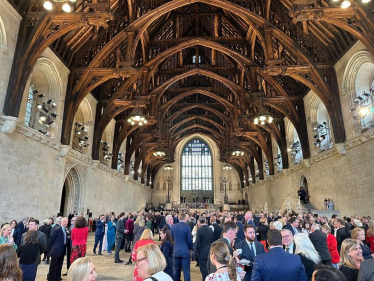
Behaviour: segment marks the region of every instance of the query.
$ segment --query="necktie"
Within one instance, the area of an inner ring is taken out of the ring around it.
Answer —
[[[290,248],[286,247],[286,252],[290,253],[289,252],[289,249]]]
[[[62,231],[63,229],[64,239],[64,244],[66,244],[66,230],[63,226]]]
[[[250,243],[250,249],[253,253],[255,256],[254,248],[253,247],[253,243]]]

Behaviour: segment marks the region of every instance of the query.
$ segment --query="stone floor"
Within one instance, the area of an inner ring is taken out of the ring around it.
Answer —
[[[94,234],[90,233],[88,238],[87,247],[87,255],[95,265],[98,276],[96,280],[104,281],[109,280],[119,280],[128,281],[132,280],[134,265],[116,264],[114,262],[114,251],[112,255],[108,255],[106,251],[103,251],[103,256],[94,255],[92,252],[94,241]],[[49,266],[42,262],[38,267],[36,281],[45,281],[48,272]],[[201,280],[201,274],[198,267],[195,267],[196,262],[191,262],[191,281],[197,281]],[[130,254],[121,250],[120,254],[120,258],[126,262],[129,258]],[[65,257],[62,273],[66,273],[66,259]],[[66,280],[66,277],[63,277],[63,280]],[[158,234],[156,234],[156,238],[158,238]]]

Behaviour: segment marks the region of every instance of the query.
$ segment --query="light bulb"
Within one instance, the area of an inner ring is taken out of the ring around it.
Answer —
[[[346,0],[342,2],[341,7],[342,8],[344,9],[350,7],[351,6],[351,2],[348,0]]]
[[[367,107],[364,107],[360,108],[359,112],[359,116],[362,118],[366,117],[366,116],[369,112],[369,108]]]
[[[129,118],[127,121],[130,123],[133,121]]]
[[[257,125],[258,123],[258,118],[255,118],[254,120],[254,124]]]
[[[63,4],[62,9],[64,12],[71,12],[71,7],[68,3],[64,3],[66,4]]]
[[[46,116],[41,116],[40,119],[42,121],[46,121],[47,117],[46,119]]]
[[[142,126],[144,124],[141,122],[139,122],[139,126]]]
[[[43,5],[43,7],[47,10],[52,10],[53,6],[51,2],[49,1],[45,1]]]
[[[362,3],[368,3],[372,0],[362,0]]]

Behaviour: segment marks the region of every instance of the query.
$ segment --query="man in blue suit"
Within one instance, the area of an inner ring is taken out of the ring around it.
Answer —
[[[307,279],[304,267],[299,256],[288,253],[283,250],[282,245],[282,235],[280,231],[275,229],[270,229],[267,234],[267,238],[270,249],[267,253],[256,256],[252,272],[252,277],[251,281],[270,281],[274,280],[281,281],[307,281]]]
[[[99,243],[100,242],[98,255],[102,255],[102,248],[103,240],[105,233],[105,223],[106,219],[104,215],[100,215],[99,221],[98,219],[96,222],[95,241],[94,247],[93,249],[93,253],[96,254],[96,250],[97,246]]]
[[[173,277],[173,281],[179,281],[181,273],[181,267],[183,270],[184,281],[191,281],[190,274],[190,253],[193,249],[192,236],[191,231],[189,226],[185,223],[186,217],[185,213],[181,212],[179,215],[179,223],[172,225],[171,229],[171,233],[173,237],[174,241],[174,245],[173,256],[174,260]]]
[[[248,224],[244,226],[244,228],[245,240],[242,241],[236,244],[235,247],[238,251],[238,249],[242,249],[242,253],[239,256],[240,259],[245,259],[251,262],[247,265],[245,265],[244,269],[246,273],[243,280],[245,281],[249,281],[251,280],[253,264],[255,257],[266,252],[265,251],[263,244],[257,241],[255,241],[256,233],[256,231],[252,224]]]
[[[47,281],[61,281],[61,272],[65,254],[66,254],[66,247],[67,239],[66,228],[68,224],[68,218],[56,218],[56,224],[53,228],[51,234],[49,242],[50,246],[49,254],[51,258],[51,260],[47,277]]]
[[[299,219],[296,217],[291,217],[287,225],[284,226],[283,229],[287,229],[290,230],[293,236],[298,233],[302,231],[299,230]]]

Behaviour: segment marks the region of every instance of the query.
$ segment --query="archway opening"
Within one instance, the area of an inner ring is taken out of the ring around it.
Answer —
[[[181,162],[181,202],[189,202],[212,203],[214,202],[213,180],[213,158],[210,147],[201,139],[196,138],[189,141],[184,147],[182,151]]]
[[[65,206],[66,200],[66,192],[67,186],[66,188],[66,183],[65,181],[63,188],[61,198],[60,206],[59,215],[62,216],[66,213],[69,211],[65,209],[66,205]]]
[[[80,204],[80,181],[78,173],[75,167],[74,167],[67,173],[62,191],[61,198],[60,211],[61,215],[66,216],[72,211],[74,211],[78,212],[80,209],[79,210]]]
[[[304,176],[302,176],[300,180],[300,187],[303,187],[306,193],[306,202],[309,203],[309,199],[308,184],[307,178]]]

